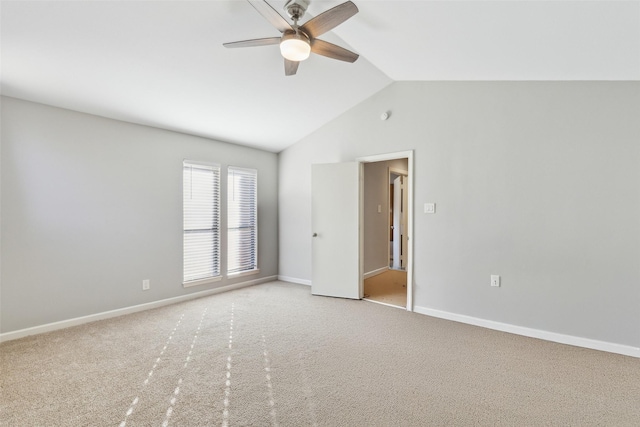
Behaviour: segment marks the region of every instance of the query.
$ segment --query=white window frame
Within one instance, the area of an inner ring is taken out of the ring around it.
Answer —
[[[229,278],[255,274],[259,273],[258,260],[258,170],[233,166],[229,166],[227,170],[227,274]],[[251,224],[245,223],[241,225],[234,223],[234,214],[233,210],[238,207],[234,203],[234,199],[238,190],[235,180],[236,173],[239,175],[252,176],[254,181],[253,195],[252,200],[248,199],[244,200],[245,204],[253,211],[247,214],[252,220]],[[252,230],[253,247],[249,250],[253,252],[253,262],[250,268],[239,269],[231,264],[237,259],[233,251],[237,252],[239,248],[234,248],[232,244],[233,240],[232,235],[241,228]]]
[[[221,269],[221,237],[220,220],[221,208],[220,204],[221,176],[221,165],[187,160],[183,160],[183,287],[197,286],[222,280]],[[213,206],[210,212],[201,206],[192,205],[187,202],[193,188],[192,176],[187,180],[187,171],[193,174],[193,170],[212,172],[213,186],[210,196]],[[192,259],[188,260],[188,249],[187,236],[205,232],[209,229],[212,233],[212,242],[211,247],[202,246],[199,250],[210,251],[204,259],[198,259],[192,254]],[[203,218],[198,219],[205,223],[210,220],[209,228],[194,229],[194,215],[203,214]],[[195,274],[194,270],[199,268],[201,270],[209,270],[210,275]],[[188,262],[191,262],[191,267],[195,263],[198,267],[188,269]],[[207,265],[206,257],[211,257],[211,265]],[[192,222],[191,226],[187,226],[188,216]]]

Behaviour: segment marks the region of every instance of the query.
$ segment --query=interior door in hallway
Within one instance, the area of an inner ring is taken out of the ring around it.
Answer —
[[[390,267],[393,269],[402,270],[406,269],[407,261],[407,243],[408,238],[407,233],[408,212],[407,205],[408,201],[407,197],[407,177],[406,173],[400,174],[396,171],[390,171],[390,193],[391,217],[392,240],[390,257],[392,262]]]
[[[359,208],[360,164],[354,163],[318,164],[312,166],[312,294],[318,295],[356,299],[361,298],[361,281],[359,251]]]

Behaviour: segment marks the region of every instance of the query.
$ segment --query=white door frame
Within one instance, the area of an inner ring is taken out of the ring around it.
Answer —
[[[413,215],[414,211],[413,182],[414,167],[413,150],[383,154],[361,157],[356,159],[360,167],[360,176],[363,177],[364,163],[370,163],[407,158],[408,162],[408,173],[407,177],[408,191],[407,197],[408,201],[407,206],[408,210],[407,229],[408,244],[407,245],[407,298],[406,311],[413,311]],[[364,254],[364,180],[360,178],[359,201],[359,250],[360,254],[359,259],[359,268],[361,273],[360,282],[360,298],[364,298],[362,284],[363,282],[364,260],[362,255]]]

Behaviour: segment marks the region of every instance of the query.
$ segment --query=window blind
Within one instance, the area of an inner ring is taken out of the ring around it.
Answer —
[[[228,203],[227,207],[228,213],[227,221],[228,225],[227,235],[228,245],[228,254],[227,273],[230,274],[243,272],[257,269],[257,171],[252,169],[246,169],[234,167],[228,167]]]
[[[220,276],[220,170],[219,166],[199,164],[185,161],[183,165],[183,255],[184,259],[183,278],[184,283]]]

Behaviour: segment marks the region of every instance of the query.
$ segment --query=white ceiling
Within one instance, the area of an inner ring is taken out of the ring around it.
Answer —
[[[1,92],[5,95],[117,119],[183,132],[278,152],[307,135],[392,82],[404,80],[640,80],[640,1],[400,1],[354,0],[361,12],[322,38],[358,52],[362,56],[354,65],[313,55],[300,65],[297,76],[285,77],[277,46],[236,49],[223,49],[223,42],[280,35],[277,31],[244,0],[218,1],[5,1],[1,1]],[[344,1],[313,1],[305,20]],[[285,1],[268,1],[280,11]]]

